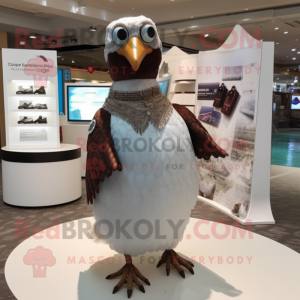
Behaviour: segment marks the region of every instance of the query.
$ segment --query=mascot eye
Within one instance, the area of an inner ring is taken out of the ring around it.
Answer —
[[[145,25],[141,30],[141,36],[144,42],[148,43],[152,42],[155,38],[156,33],[154,27],[151,25]]]
[[[114,29],[112,36],[113,36],[113,40],[116,44],[121,46],[125,44],[128,38],[128,33],[126,29],[122,27],[118,27]]]

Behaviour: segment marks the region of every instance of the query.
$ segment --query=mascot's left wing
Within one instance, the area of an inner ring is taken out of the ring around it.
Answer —
[[[185,122],[188,128],[196,157],[202,159],[209,160],[211,156],[224,158],[228,156],[227,152],[215,143],[210,135],[193,113],[188,109],[185,106],[177,104],[173,104],[174,109],[178,112]]]
[[[90,125],[87,146],[86,176],[86,183],[87,201],[92,204],[94,199],[96,198],[96,193],[99,193],[99,181],[103,182],[105,177],[110,177],[113,171],[117,170],[121,171],[122,167],[115,148],[111,133],[110,123],[111,117],[110,113],[103,109],[99,109],[96,113]]]

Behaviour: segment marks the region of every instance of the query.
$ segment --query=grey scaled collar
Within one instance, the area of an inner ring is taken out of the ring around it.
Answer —
[[[109,95],[102,107],[111,114],[120,118],[131,124],[135,131],[140,134],[143,134],[151,122],[156,128],[161,129],[165,127],[171,116],[173,111],[173,107],[170,101],[161,93],[158,84],[157,86],[137,92],[119,92],[111,89]]]

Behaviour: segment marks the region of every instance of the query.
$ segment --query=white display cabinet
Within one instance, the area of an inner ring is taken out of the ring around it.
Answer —
[[[25,50],[21,49],[2,49],[3,74],[5,114],[6,136],[6,145],[7,149],[20,149],[59,148],[59,127],[58,104],[57,75],[57,55],[55,51]],[[34,123],[19,124],[18,122],[25,117],[30,118],[34,122],[41,116],[44,120],[46,117],[47,123]],[[17,94],[20,90],[32,89],[33,94]],[[45,94],[33,93],[42,86],[45,86]],[[24,103],[31,104],[34,108],[20,108]],[[46,105],[47,108],[37,108],[39,104]]]

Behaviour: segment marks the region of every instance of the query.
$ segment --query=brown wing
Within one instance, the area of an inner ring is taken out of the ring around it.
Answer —
[[[121,172],[122,167],[116,151],[114,145],[111,134],[111,130],[110,125],[111,115],[107,111],[103,109],[99,109],[96,113],[94,117],[96,124],[95,128],[91,134],[89,134],[87,144],[86,178],[86,185],[87,199],[88,203],[93,203],[93,198],[95,199],[97,193],[99,193],[99,181],[102,182],[104,181],[105,177],[110,177],[113,171],[117,169]]]
[[[193,113],[188,109],[185,106],[177,104],[173,104],[174,109],[178,112],[185,122],[189,130],[190,135],[196,157],[200,159],[202,158],[206,160],[209,160],[211,156],[225,158],[225,156],[228,156],[227,152],[217,145],[207,131]]]

